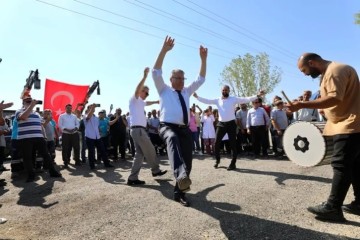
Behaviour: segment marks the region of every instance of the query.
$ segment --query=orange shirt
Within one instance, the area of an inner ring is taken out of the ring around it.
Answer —
[[[323,131],[323,135],[328,136],[343,134],[355,133],[360,132],[360,84],[358,76],[354,68],[348,65],[332,62],[331,62],[322,77],[320,85],[320,92],[321,96],[332,96],[340,100],[339,104],[330,108],[324,109],[325,115],[328,120]]]

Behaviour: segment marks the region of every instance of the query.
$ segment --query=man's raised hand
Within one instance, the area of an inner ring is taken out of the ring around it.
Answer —
[[[147,77],[150,70],[149,66],[148,68],[147,66],[144,70],[144,78],[148,78]]]
[[[208,53],[208,49],[202,46],[200,46],[199,50],[200,54],[200,57],[202,60],[206,60],[207,58]]]
[[[2,110],[10,107],[14,105],[13,104],[12,102],[8,103],[4,103],[4,102],[3,100],[0,104],[0,110]]]
[[[168,51],[169,51],[173,48],[175,39],[172,38],[168,36],[166,36],[163,46],[163,48],[162,49],[167,52]]]

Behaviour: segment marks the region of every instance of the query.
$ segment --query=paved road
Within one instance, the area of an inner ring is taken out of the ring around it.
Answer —
[[[194,160],[192,176],[193,183],[191,192],[187,195],[191,202],[191,207],[187,208],[172,200],[173,178],[170,172],[156,179],[152,178],[149,168],[145,165],[140,174],[140,178],[146,181],[146,185],[139,187],[126,186],[126,180],[130,172],[131,161],[115,163],[116,168],[111,170],[100,169],[91,173],[88,166],[72,167],[68,170],[60,170],[65,178],[54,180],[45,173],[40,174],[35,183],[25,183],[25,178],[11,179],[10,172],[4,172],[0,177],[6,179],[8,185],[0,191],[0,203],[4,204],[0,210],[0,216],[8,219],[7,223],[0,225],[0,239],[175,239],[330,239],[360,239],[360,217],[347,214],[348,224],[325,223],[315,220],[313,215],[306,211],[306,207],[323,202],[329,193],[332,173],[329,165],[310,168],[301,168],[288,161],[269,160],[251,160],[239,158],[236,171],[227,172],[226,168],[230,160],[224,157],[218,169],[212,168],[214,161],[211,157],[197,156]],[[167,159],[163,158],[161,162],[162,168],[170,170]],[[352,199],[352,191],[345,200],[349,203]],[[61,165],[59,151],[57,161]]]

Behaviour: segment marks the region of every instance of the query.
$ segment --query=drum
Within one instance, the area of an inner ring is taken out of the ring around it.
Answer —
[[[294,122],[285,130],[283,138],[283,144],[284,150],[289,159],[296,164],[301,166],[308,167],[319,165],[329,164],[331,162],[331,158],[333,150],[333,145],[332,138],[327,136],[323,136],[322,133],[326,122]]]

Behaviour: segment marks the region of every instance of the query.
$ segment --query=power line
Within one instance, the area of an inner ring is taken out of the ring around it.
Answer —
[[[209,10],[190,0],[186,0],[196,6],[207,12],[212,14],[217,17],[237,27],[248,33],[248,34],[241,32],[210,17],[206,15],[202,14],[198,12],[200,14],[208,18],[212,19],[212,20],[221,24],[236,32],[249,38],[255,41],[271,48],[275,50],[274,47],[278,49],[277,51],[281,51],[282,53],[283,54],[292,58],[292,57],[296,57],[296,54],[293,53],[279,46],[260,36],[241,26],[223,17],[216,13]],[[185,5],[178,2],[179,1],[172,0],[175,2],[185,7],[197,12],[197,11]],[[253,36],[249,36],[249,34],[251,35]]]
[[[181,22],[186,22],[188,26],[195,28],[200,31],[211,35],[226,41],[231,42],[240,46],[244,48],[258,52],[260,52],[258,49],[254,48],[236,40],[230,38],[221,34],[210,29],[199,25],[182,18],[179,17],[171,13],[165,11],[161,9],[155,7],[151,5],[138,0],[134,0],[137,2],[151,8],[166,14],[175,18],[181,20]],[[127,0],[123,0],[125,1],[129,3],[131,3]]]
[[[232,39],[220,34],[213,31],[207,28],[193,23],[185,19],[179,17],[171,13],[165,11],[161,9],[155,7],[149,4],[143,2],[139,0],[133,0],[139,3],[148,7],[148,8],[145,8],[127,0],[123,0],[126,2],[135,6],[143,8],[156,14],[175,21],[182,23],[186,22],[188,26],[198,29],[198,30],[212,35],[221,39],[226,40],[232,43],[245,47],[245,48],[253,50],[259,53],[262,52],[262,51],[244,44],[236,40]],[[293,66],[293,64],[286,61],[282,59],[276,58],[272,56],[271,55],[272,58],[277,60],[278,61],[286,64],[290,66]],[[165,16],[163,15],[165,14],[160,14],[158,12],[165,13],[166,15],[171,16],[180,20],[175,20],[172,18]],[[154,9],[159,12],[152,11],[148,9],[150,8]]]
[[[162,39],[163,41],[163,38],[153,34],[140,30],[130,27],[123,25],[110,21],[97,17],[87,14],[83,13],[67,8],[56,5],[45,1],[39,0],[34,0],[36,1],[59,9],[73,13],[90,18],[96,20],[113,25],[127,29],[133,31],[150,36],[158,39]],[[193,49],[198,49],[198,48],[179,42],[177,42],[177,44]],[[222,58],[228,59],[232,59],[219,54],[214,53],[208,53]]]
[[[166,29],[155,26],[142,21],[137,20],[120,14],[109,10],[104,9],[94,5],[77,0],[74,0],[74,1],[79,3],[93,8],[110,14],[135,22],[142,24],[146,26],[160,30],[164,32],[169,33],[173,35],[176,35],[180,37],[191,41],[197,43],[202,43],[197,40],[193,39],[175,32],[169,31]],[[208,44],[204,44],[208,47],[212,47],[210,48],[215,49],[231,54],[233,57],[234,53],[224,49],[219,48],[215,46]]]
[[[119,27],[124,28],[129,30],[159,39],[163,39],[163,38],[153,34],[140,30],[130,27],[114,22],[106,20],[102,18],[97,17],[87,14],[74,10],[60,6],[44,1],[40,0],[39,0],[34,0],[36,1],[43,4],[65,11],[80,15],[86,17],[109,24]],[[208,53],[212,55],[213,55],[230,60],[232,60],[232,58],[226,57],[222,55],[211,52]],[[192,46],[179,42],[177,42],[177,44],[193,49],[197,49],[197,47]],[[81,1],[75,0],[73,0],[79,2]],[[289,74],[289,72],[286,73]]]

